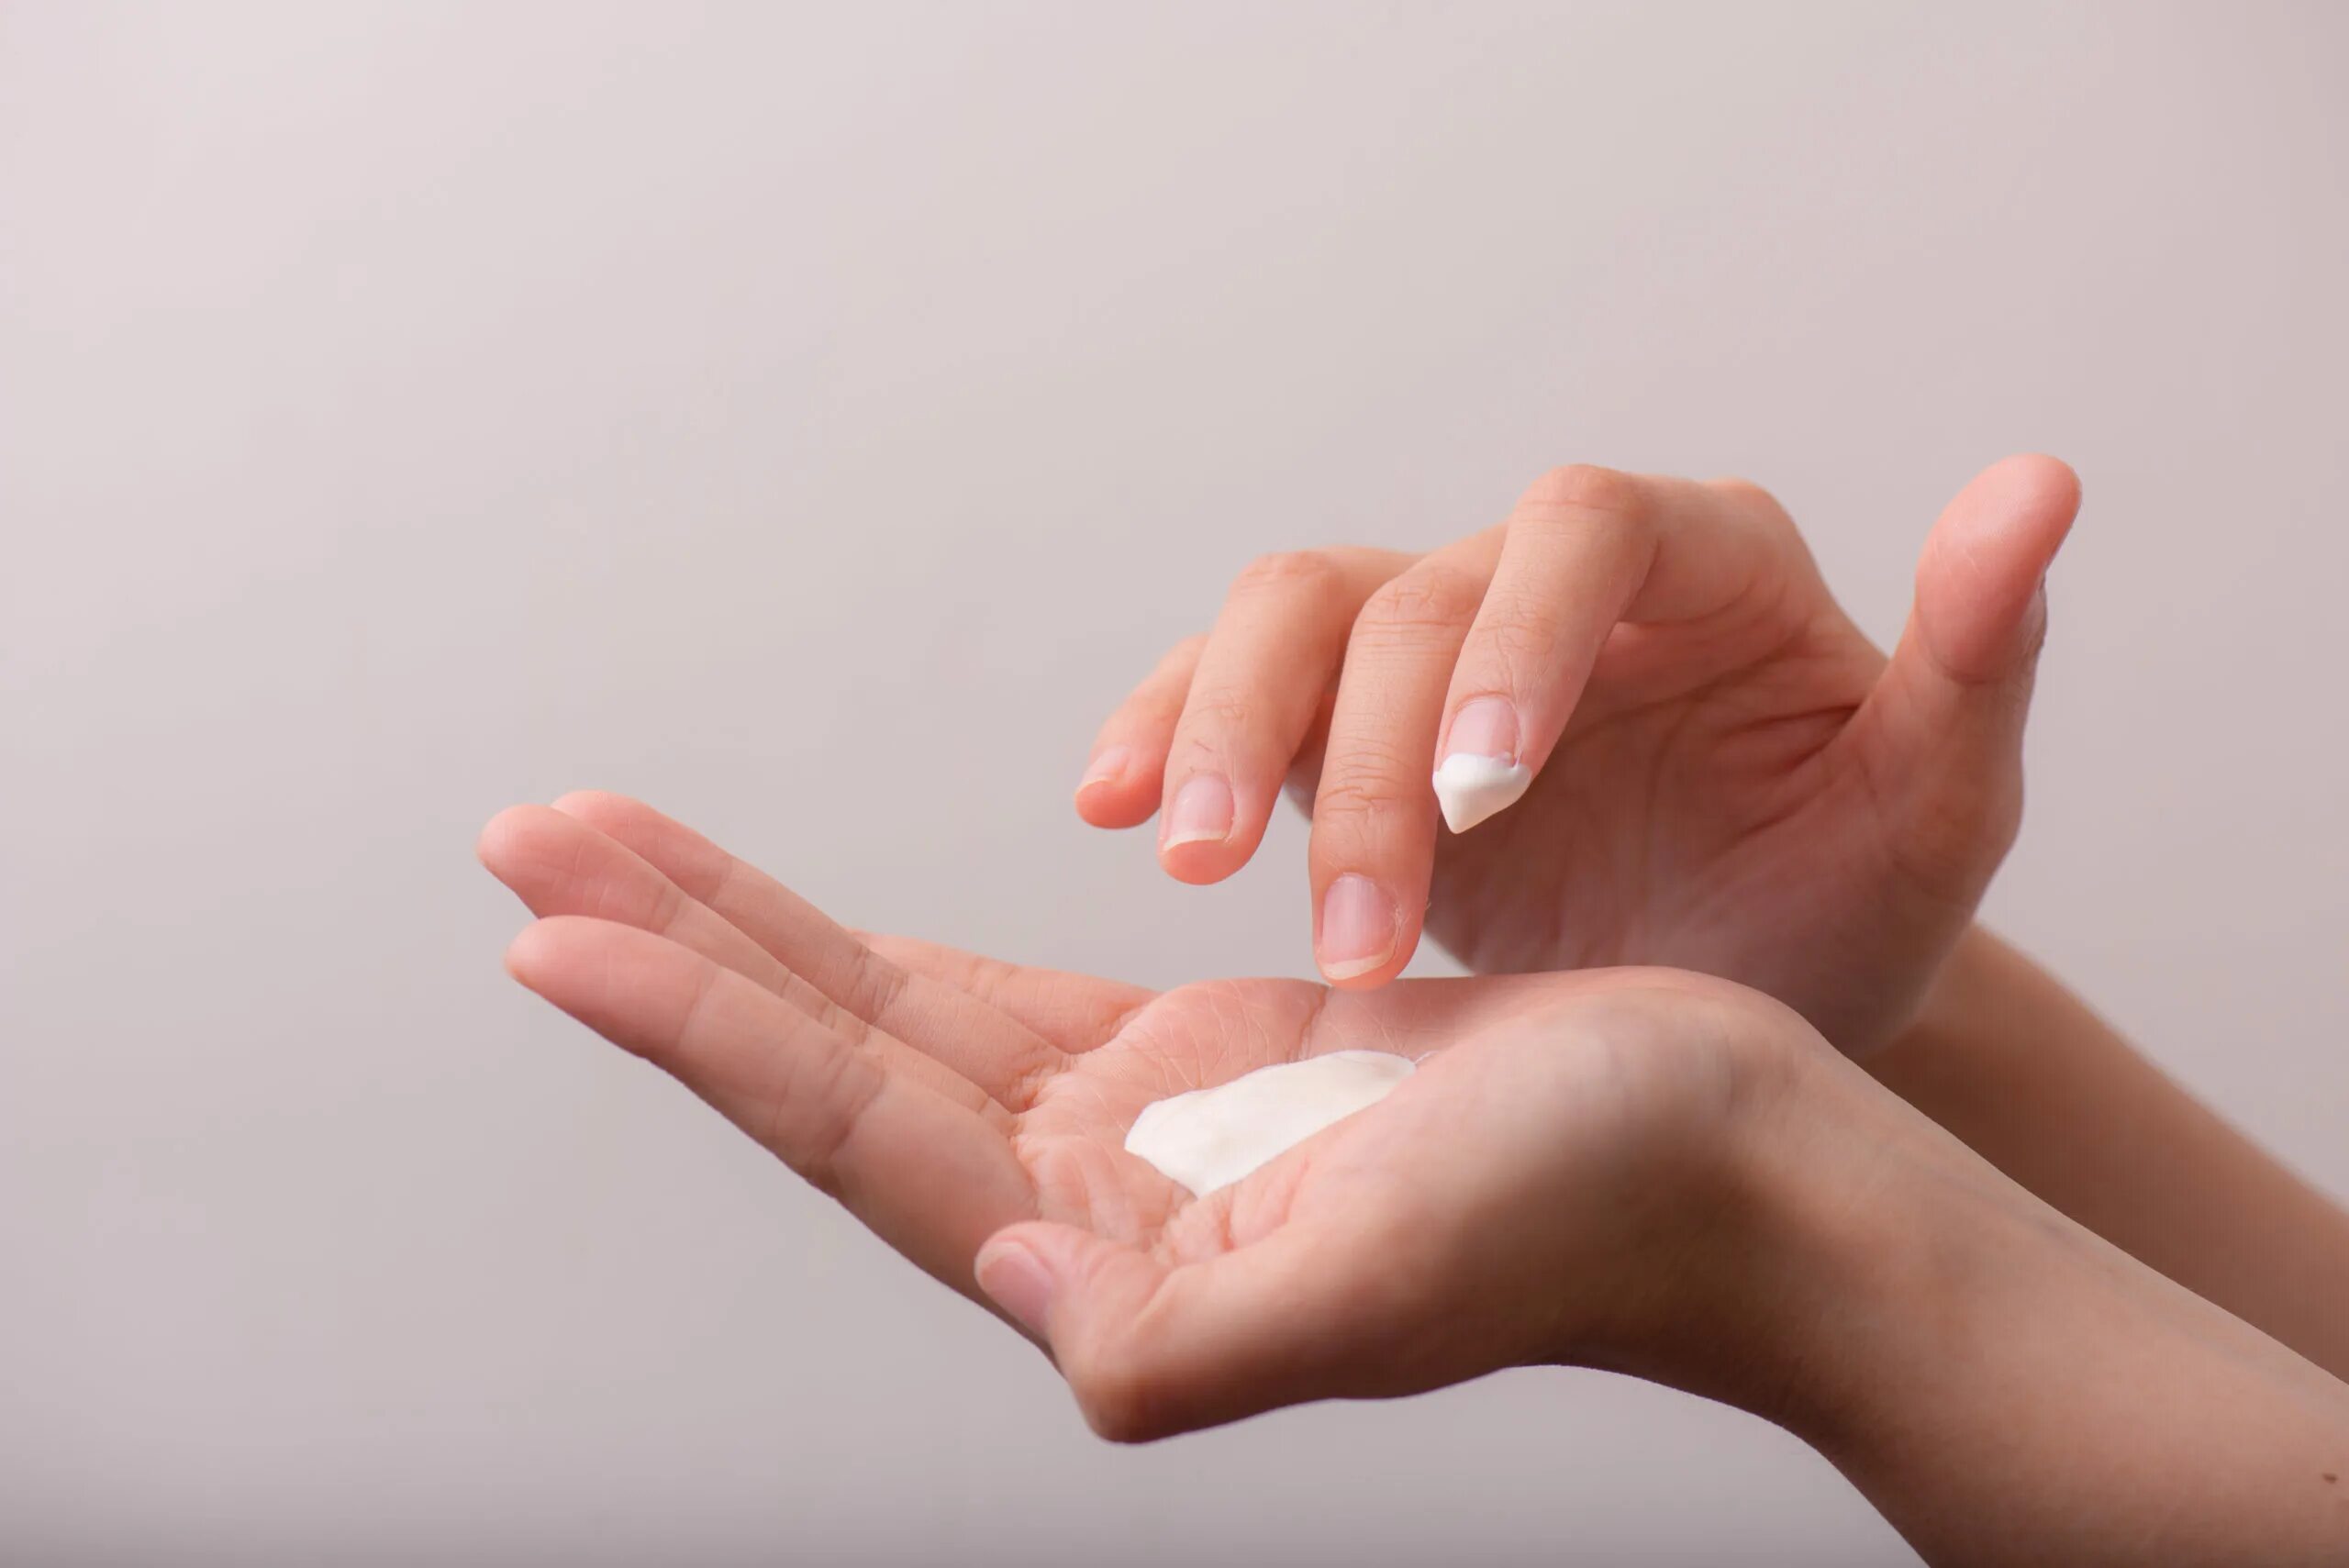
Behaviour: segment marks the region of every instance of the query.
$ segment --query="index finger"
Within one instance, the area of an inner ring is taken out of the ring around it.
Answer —
[[[1793,531],[1774,502],[1753,486],[1636,475],[1580,465],[1553,471],[1525,492],[1509,517],[1497,565],[1453,666],[1436,755],[1435,787],[1448,828],[1463,833],[1520,799],[1552,754],[1579,703],[1602,651],[1620,622],[1688,622],[1751,599],[1763,611],[1771,607],[1757,592],[1777,578]]]

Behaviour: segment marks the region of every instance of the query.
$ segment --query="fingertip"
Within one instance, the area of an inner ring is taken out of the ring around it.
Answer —
[[[708,962],[651,932],[593,916],[558,914],[542,917],[516,935],[506,951],[506,968],[511,978],[559,1007],[608,1033],[592,1014],[610,1004],[640,1001],[695,977]]]
[[[982,1293],[1038,1343],[1053,1352],[1055,1330],[1063,1343],[1082,1337],[1087,1296],[1107,1279],[1126,1288],[1112,1292],[1122,1300],[1132,1296],[1141,1280],[1159,1272],[1141,1253],[1073,1225],[1049,1220],[1023,1220],[997,1229],[984,1241],[973,1258],[973,1276]]]
[[[1241,826],[1237,795],[1229,777],[1211,769],[1198,772],[1168,787],[1161,821],[1159,850],[1162,865],[1180,880],[1195,882],[1217,880],[1235,864],[1233,853]]]
[[[1050,1309],[1055,1288],[1052,1271],[1034,1248],[1011,1228],[996,1234],[981,1246],[974,1261],[974,1277],[982,1291],[1017,1325],[1040,1344],[1049,1343]]]
[[[2025,568],[2043,573],[2069,531],[2081,504],[2082,489],[2077,473],[2063,461],[2044,453],[2026,452],[2007,457],[1990,465],[1967,484],[1949,507],[1944,522],[1954,542],[1967,550],[2011,553]]]
[[[476,838],[474,851],[477,860],[487,869],[503,880],[502,867],[509,863],[516,843],[525,832],[531,813],[545,808],[526,804],[508,806],[496,813],[483,827]]]
[[[2043,580],[2077,513],[2081,492],[2077,474],[2062,461],[2037,452],[2005,457],[1981,472],[1952,500],[1929,537],[1918,567],[1916,611],[1927,651],[1943,673],[1964,683],[2004,677],[2030,659],[2043,624]]]
[[[1159,807],[1163,761],[1132,745],[1121,743],[1105,748],[1094,756],[1072,796],[1078,816],[1091,827],[1111,829],[1129,828],[1148,821]]]
[[[1262,795],[1270,792],[1255,788],[1241,792],[1223,773],[1209,772],[1194,775],[1174,791],[1163,808],[1159,850],[1161,867],[1174,879],[1191,885],[1206,885],[1225,880],[1243,866],[1256,851],[1265,828]]]
[[[551,803],[551,810],[574,819],[591,824],[633,811],[640,812],[650,809],[630,797],[599,789],[579,789],[564,793]]]
[[[2016,453],[1993,465],[1994,470],[2007,470],[2019,484],[2035,490],[2065,511],[2076,511],[2082,497],[2082,483],[2076,471],[2065,461],[2042,451]]]
[[[1402,906],[1377,879],[1350,871],[1333,877],[1321,895],[1314,938],[1316,964],[1325,981],[1334,987],[1351,990],[1371,990],[1395,978],[1408,962],[1419,936],[1418,922],[1402,917]]]
[[[505,808],[486,824],[475,842],[476,856],[492,874],[528,901],[569,861],[584,825],[545,806],[527,803]]]
[[[1171,877],[1188,885],[1210,885],[1230,877],[1247,858],[1230,839],[1181,840],[1160,846],[1159,854],[1160,866]]]
[[[1397,980],[1414,955],[1418,935],[1411,932],[1397,940],[1393,951],[1379,959],[1343,961],[1316,960],[1323,979],[1332,989],[1360,992],[1375,990]]]
[[[1148,820],[1156,809],[1156,791],[1144,791],[1130,780],[1093,780],[1081,784],[1072,798],[1078,816],[1089,826],[1108,829],[1119,829],[1138,826]]]
[[[1513,754],[1495,755],[1456,751],[1444,757],[1432,776],[1432,785],[1445,828],[1454,836],[1462,835],[1515,805],[1530,789],[1534,776],[1531,768]]]
[[[1050,1281],[1035,1260],[1024,1249],[1014,1247],[998,1251],[991,1258],[983,1254],[977,1275],[982,1288],[1015,1324],[1039,1343],[1049,1343]]]
[[[553,963],[556,948],[562,939],[554,918],[538,920],[522,929],[508,944],[504,955],[504,966],[508,976],[530,990],[543,995],[547,976]]]

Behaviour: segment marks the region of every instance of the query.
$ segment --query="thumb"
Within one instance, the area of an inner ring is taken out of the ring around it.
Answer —
[[[1928,539],[1917,573],[1915,606],[1900,653],[1918,663],[1917,674],[1937,676],[1933,688],[1949,703],[2028,671],[2044,628],[2042,588],[2045,573],[2076,517],[2080,503],[2080,483],[2070,467],[2049,456],[2024,454],[2005,459],[1978,473],[1948,505]]]
[[[1169,1264],[1146,1251],[1063,1224],[1027,1221],[998,1231],[979,1250],[974,1270],[982,1290],[1051,1352],[1093,1430],[1113,1441],[1141,1441],[1217,1424],[1327,1392],[1309,1329],[1332,1304],[1316,1299],[1329,1293],[1288,1230],[1202,1262]]]
[[[2077,514],[2081,487],[2071,468],[2052,457],[2026,454],[2003,459],[1974,477],[1948,505],[1927,539],[1917,571],[1915,606],[1889,665],[1863,710],[1879,787],[1911,852],[1911,865],[1946,873],[1959,883],[1984,881],[2014,836],[2021,812],[2021,746],[2038,654],[2046,629],[2045,573]],[[1978,895],[1979,885],[1949,890]]]

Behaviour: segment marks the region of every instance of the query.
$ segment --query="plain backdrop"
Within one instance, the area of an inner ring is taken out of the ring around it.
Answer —
[[[1818,1456],[1743,1415],[1593,1373],[1522,1373],[1399,1405],[1318,1407],[1133,1451],[1096,1443],[1040,1357],[896,1259],[683,1092],[510,984],[498,956],[523,917],[471,855],[494,810],[589,784],[642,795],[861,923],[1149,982],[1309,970],[1301,825],[1286,819],[1245,873],[1208,892],[1164,880],[1145,839],[1083,829],[1067,801],[1099,717],[1256,552],[1340,539],[1425,548],[1492,521],[1541,468],[1567,460],[1762,480],[1791,506],[1862,624],[1888,640],[1937,506],[1979,465],[2018,448],[2058,452],[2085,475],[2087,511],[2056,572],[2024,835],[1987,907],[2188,1084],[2334,1193],[2349,1189],[2349,744],[2341,694],[2349,304],[2349,24],[2337,7],[595,6],[6,6],[0,48],[0,1557],[25,1562],[1902,1562],[1906,1549]]]

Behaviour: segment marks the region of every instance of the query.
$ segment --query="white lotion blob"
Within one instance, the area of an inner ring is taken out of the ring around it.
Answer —
[[[1455,752],[1446,757],[1433,774],[1433,784],[1444,820],[1453,833],[1463,833],[1515,803],[1529,788],[1532,776],[1529,769],[1515,759]]]
[[[1412,1061],[1391,1053],[1348,1050],[1258,1069],[1220,1085],[1178,1095],[1147,1105],[1130,1130],[1124,1147],[1198,1196],[1236,1182],[1321,1129],[1380,1100],[1414,1070]]]

